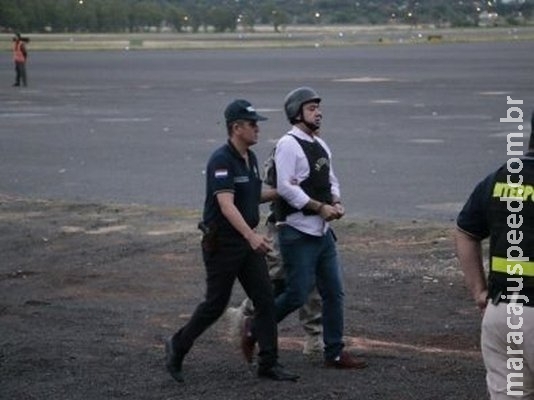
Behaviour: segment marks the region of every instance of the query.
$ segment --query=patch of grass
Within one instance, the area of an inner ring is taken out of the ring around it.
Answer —
[[[260,26],[253,32],[217,33],[156,33],[112,34],[25,34],[32,40],[28,46],[31,51],[46,50],[145,50],[166,49],[174,50],[199,49],[244,48],[322,47],[331,47],[365,45],[388,45],[432,43],[437,45],[441,43],[462,42],[501,41],[534,40],[534,26],[498,28],[471,28],[441,29],[429,27],[418,27],[399,25],[387,26],[288,26],[283,32],[275,33],[270,26]],[[0,51],[10,51],[12,34],[0,34]]]

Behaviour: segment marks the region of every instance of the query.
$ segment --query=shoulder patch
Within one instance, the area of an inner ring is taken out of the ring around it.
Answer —
[[[223,179],[228,177],[228,170],[226,169],[216,169],[214,173],[214,177],[219,179]]]

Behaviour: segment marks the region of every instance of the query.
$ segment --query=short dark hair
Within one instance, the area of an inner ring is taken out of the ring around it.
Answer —
[[[233,127],[235,123],[236,124],[241,125],[247,122],[247,120],[239,119],[237,120],[226,122],[227,132],[228,136],[231,136]]]
[[[232,129],[235,122],[236,124],[236,121],[229,121],[231,122],[226,122],[226,125],[228,137],[230,137],[232,133]]]

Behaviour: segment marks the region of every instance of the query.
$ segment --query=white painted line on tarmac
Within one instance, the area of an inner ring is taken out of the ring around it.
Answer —
[[[37,113],[0,113],[0,118],[28,118],[43,117],[48,115],[49,114]]]
[[[498,138],[506,137],[511,133],[509,132],[500,132],[498,133],[494,133],[489,135],[489,137],[493,137]]]
[[[98,122],[108,122],[113,123],[132,122],[148,122],[152,120],[152,118],[122,118],[118,117],[116,118],[99,118],[95,120]]]
[[[411,139],[407,141],[411,143],[422,144],[440,144],[446,142],[442,139],[436,139],[424,138],[421,138],[417,139]]]
[[[261,113],[262,112],[267,113],[282,112],[282,109],[276,108],[259,108],[258,107],[257,112]]]
[[[439,115],[414,115],[409,117],[410,119],[421,120],[429,119],[450,120],[491,120],[493,117],[486,115],[474,115],[476,114],[470,115]]]
[[[462,209],[463,205],[463,203],[455,202],[445,202],[443,203],[432,203],[426,204],[416,205],[416,208],[429,211],[433,211],[454,212],[458,212]]]
[[[393,81],[392,79],[384,77],[371,77],[367,76],[365,77],[360,77],[346,78],[334,79],[333,82],[352,83],[367,83],[384,82],[388,82]]]
[[[478,92],[479,95],[486,96],[501,96],[510,94],[513,92],[507,91],[485,91],[481,92]]]
[[[371,103],[376,104],[396,104],[401,102],[399,100],[389,99],[379,99],[377,100],[372,100]]]
[[[29,100],[8,100],[4,103],[8,105],[13,105],[17,106],[30,104],[33,103]]]

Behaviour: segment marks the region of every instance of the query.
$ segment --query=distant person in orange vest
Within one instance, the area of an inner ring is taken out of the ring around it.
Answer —
[[[24,43],[29,40],[25,38],[22,38],[20,33],[16,33],[13,39],[13,58],[15,65],[16,74],[16,78],[15,82],[12,86],[20,86],[21,82],[23,86],[27,86],[26,64],[27,56],[27,52],[26,47]]]

